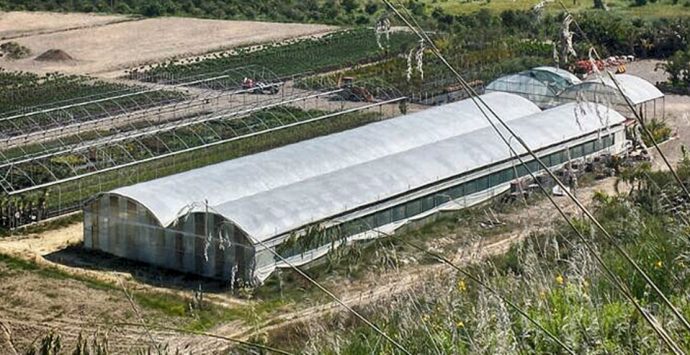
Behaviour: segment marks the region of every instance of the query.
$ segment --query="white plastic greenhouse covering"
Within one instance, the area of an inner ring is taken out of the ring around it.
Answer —
[[[413,189],[481,167],[511,158],[509,150],[491,127],[485,127],[456,136],[340,170],[216,206],[218,211],[255,238],[263,240],[294,230],[312,223],[374,202],[401,194]],[[512,121],[509,126],[534,149],[543,148],[599,130],[626,121],[623,116],[614,111],[599,106],[599,112],[608,112],[609,118],[599,118],[594,107],[576,117],[576,104],[567,104],[554,109]],[[521,155],[526,152],[513,140],[515,150]]]
[[[650,101],[664,97],[663,93],[651,83],[637,76],[626,74],[616,74],[615,77],[619,84],[625,96],[631,101],[633,105],[638,105]],[[612,79],[604,73],[601,78],[591,78],[579,84],[572,86],[565,91],[559,96],[576,99],[578,91],[590,92],[611,93],[611,95],[618,95],[618,89]]]
[[[259,211],[237,211],[232,205],[233,201],[246,203],[253,197],[262,198],[262,193],[274,192],[284,187],[338,171],[349,171],[350,167],[433,143],[487,126],[487,122],[470,99],[367,125],[340,133],[301,142],[283,147],[131,186],[117,189],[111,192],[133,199],[149,209],[162,226],[170,226],[178,217],[182,210],[193,205],[192,211],[199,211],[206,199],[212,211],[220,212],[225,217],[243,227],[245,231],[256,238],[265,238],[299,222],[316,218],[318,213],[312,210],[298,208],[303,203],[300,197],[293,207],[282,211],[273,208],[287,203],[276,198],[260,209],[272,209],[273,220],[260,220],[250,217],[252,223],[246,221],[247,217],[241,217],[242,221],[235,221],[236,213],[259,216]],[[504,93],[494,93],[481,96],[484,100],[499,116],[508,121],[541,111],[538,107],[526,99],[516,95]],[[353,184],[367,184],[367,181],[353,181],[345,185],[328,188],[345,191]],[[305,194],[321,194],[320,190],[304,191]],[[339,201],[339,210],[349,204],[345,201]],[[299,209],[298,213],[291,212],[292,208]]]
[[[551,73],[559,76],[567,81],[571,84],[577,84],[581,82],[581,81],[577,76],[570,72],[566,70],[554,67],[548,66],[542,66],[531,69],[534,71],[542,71]]]
[[[293,145],[114,191],[146,205],[161,220],[170,223],[175,219],[176,211],[191,203],[208,198],[213,211],[223,216],[243,230],[253,239],[263,241],[332,217],[462,173],[511,158],[509,150],[470,102],[465,101],[366,126],[341,133],[298,143]],[[577,108],[575,104],[568,104],[542,113],[523,99],[507,94],[490,94],[483,97],[499,115],[508,120],[511,127],[534,149],[549,147],[624,122],[623,116],[602,106]],[[524,152],[513,139],[516,152]],[[596,111],[604,113],[609,117],[598,117]]]

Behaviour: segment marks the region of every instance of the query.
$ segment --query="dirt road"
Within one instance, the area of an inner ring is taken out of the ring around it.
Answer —
[[[360,279],[344,282],[331,290],[349,306],[361,306],[384,301],[388,297],[397,293],[409,291],[421,280],[438,273],[452,271],[449,267],[440,264],[426,265],[413,264],[388,272],[372,272]],[[482,240],[458,249],[453,258],[458,264],[480,260],[488,256],[504,253],[512,244],[523,239],[532,233],[549,230],[559,218],[549,200],[541,200],[526,208],[522,208],[510,213],[499,214],[497,218],[521,227],[486,240]],[[292,305],[288,311],[277,312],[262,319],[258,325],[239,322],[224,323],[211,331],[216,334],[247,339],[253,335],[276,331],[294,324],[323,317],[327,315],[344,311],[335,301],[311,306]],[[0,253],[16,255],[41,263],[53,264],[42,256],[62,249],[65,245],[78,242],[81,237],[81,223],[66,228],[26,238],[10,238],[0,242]],[[662,146],[670,153],[676,151],[674,145],[687,144],[690,140],[687,119],[683,118],[690,107],[690,96],[667,97],[667,115],[669,124],[678,131],[678,138]],[[187,351],[202,353],[220,352],[227,347],[227,343],[187,336],[172,336],[164,339],[175,348],[183,348]],[[71,273],[84,273],[90,277],[112,281],[125,280],[140,288],[153,287],[132,280],[132,275],[122,272],[87,270],[81,268],[58,265],[61,269]],[[595,192],[600,191],[612,193],[615,179],[609,178],[577,191],[578,198],[585,203],[590,203]],[[21,316],[17,313],[26,310],[24,305],[10,305],[11,310],[0,308],[0,317],[18,322]],[[223,305],[234,305],[245,302],[223,293],[209,295],[212,302]],[[444,235],[439,235],[439,239],[463,240],[470,237],[463,229],[455,229]],[[579,213],[574,204],[562,196],[556,200],[571,216]],[[37,315],[26,322],[38,326],[41,318]],[[41,306],[40,302],[52,303],[38,300],[32,307],[45,310],[46,306]],[[679,154],[670,154],[671,161],[678,162]],[[151,288],[161,292],[177,292],[170,290]],[[23,278],[22,284],[32,280]],[[57,299],[68,296],[60,294]]]

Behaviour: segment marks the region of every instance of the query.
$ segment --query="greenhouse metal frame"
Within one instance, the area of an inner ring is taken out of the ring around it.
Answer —
[[[352,103],[347,106],[331,97],[344,91],[338,88],[316,92],[294,88],[265,68],[251,66],[177,80],[175,85],[145,84],[146,88],[136,91],[123,91],[16,112],[0,117],[0,126],[6,134],[0,140],[0,204],[4,226],[15,227],[49,217],[80,209],[85,198],[99,192],[168,174],[162,170],[180,171],[185,169],[168,169],[170,165],[187,165],[193,151],[202,151],[241,139],[357,112],[377,112],[385,118],[396,114],[390,109],[406,98],[392,88],[381,88],[379,101]],[[242,87],[243,78],[252,78],[267,85],[275,85],[281,88],[279,94],[265,95],[255,94],[254,89]],[[28,215],[15,218],[16,213],[25,210]]]
[[[513,180],[528,173],[523,167],[516,167],[516,160],[471,101],[465,100],[331,135],[148,182],[118,189],[98,196],[85,209],[85,245],[90,248],[172,269],[220,279],[238,278],[251,283],[261,283],[278,267],[288,266],[274,255],[279,254],[293,265],[302,265],[321,257],[338,246],[353,240],[375,238],[393,231],[411,221],[441,211],[472,206],[505,191]],[[557,169],[572,161],[602,154],[618,154],[625,150],[624,117],[611,109],[582,107],[583,115],[576,120],[574,103],[542,112],[537,106],[520,96],[504,93],[491,93],[482,97],[541,157],[548,166]],[[539,169],[534,161],[527,163],[533,172]],[[516,151],[523,155],[525,150],[514,142]]]

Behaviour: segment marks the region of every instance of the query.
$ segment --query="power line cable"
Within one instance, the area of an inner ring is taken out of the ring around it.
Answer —
[[[248,238],[254,241],[277,257],[284,263],[294,270],[324,293],[330,297],[344,308],[354,315],[377,333],[383,337],[401,351],[408,355],[412,354],[402,345],[387,334],[372,322],[348,305],[338,297],[304,272],[290,262],[276,251],[266,245],[262,240],[253,238],[252,236],[248,236]]]
[[[639,113],[635,110],[634,105],[628,96],[624,93],[618,80],[616,79],[614,74],[607,70],[605,70],[607,74],[614,84],[617,90],[625,101],[628,107],[633,113],[637,122],[650,140],[658,153],[673,176],[676,181],[689,199],[690,199],[690,192],[664,153],[659,146],[651,131],[647,127]],[[598,51],[594,47],[593,43],[581,27],[573,14],[568,9],[561,0],[558,0],[559,4],[567,14],[571,16],[576,27],[587,43],[595,51],[593,51],[598,60],[601,61]]]
[[[429,43],[433,52],[455,75],[463,88],[468,92],[468,94],[497,133],[508,147],[517,155],[512,147],[492,121],[477,102],[478,101],[494,116],[506,131],[514,137],[541,167],[561,188],[565,193],[588,217],[616,248],[624,257],[638,272],[642,274],[646,281],[664,301],[664,302],[675,311],[676,316],[680,318],[684,325],[686,324],[685,320],[665,296],[626,252],[619,246],[608,232],[584,206],[580,201],[576,199],[568,189],[563,184],[538,157],[520,137],[499,117],[467,83],[462,77],[447,61],[440,52],[433,42],[423,31],[417,30],[399,11],[396,7],[387,0],[383,0],[412,31],[421,39]],[[670,339],[667,339],[662,330],[657,329],[656,322],[647,317],[645,311],[640,307],[638,309],[672,350],[679,349]],[[572,228],[579,233],[576,227],[567,219]],[[421,28],[412,15],[410,15],[413,21]],[[630,298],[631,302],[636,303],[632,295]],[[555,201],[550,199],[555,206],[559,208]],[[521,163],[524,165],[524,161],[520,158]],[[549,196],[548,192],[544,193]],[[562,215],[567,218],[563,213]]]
[[[608,240],[624,258],[645,280],[645,281],[672,311],[688,331],[690,331],[690,325],[685,318],[651,279],[646,273],[615,240],[610,234],[593,215],[566,187],[540,159],[536,155],[529,147],[522,138],[516,135],[515,133],[495,112],[466,82],[462,77],[447,61],[440,52],[433,41],[429,38],[416,21],[413,15],[408,13],[410,17],[421,30],[414,32],[423,40],[427,41],[432,47],[434,53],[456,76],[470,92],[470,97],[476,97],[498,121],[523,147],[539,164],[545,171],[559,186],[564,192],[595,225],[607,238]],[[492,124],[497,133],[500,135],[499,130]],[[503,138],[504,142],[512,149],[509,143]],[[387,0],[382,0],[388,3],[391,3]],[[488,116],[484,116],[491,122]],[[404,11],[408,10],[403,7]]]

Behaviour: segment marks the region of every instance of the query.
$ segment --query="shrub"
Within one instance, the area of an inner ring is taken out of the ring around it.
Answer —
[[[0,53],[5,56],[9,59],[15,60],[25,58],[31,55],[30,49],[15,42],[7,42],[0,45]]]
[[[653,119],[646,124],[647,128],[650,132],[656,142],[660,143],[670,138],[672,133],[672,130],[665,122]],[[647,146],[651,146],[652,142],[646,134],[642,136],[644,142]]]

